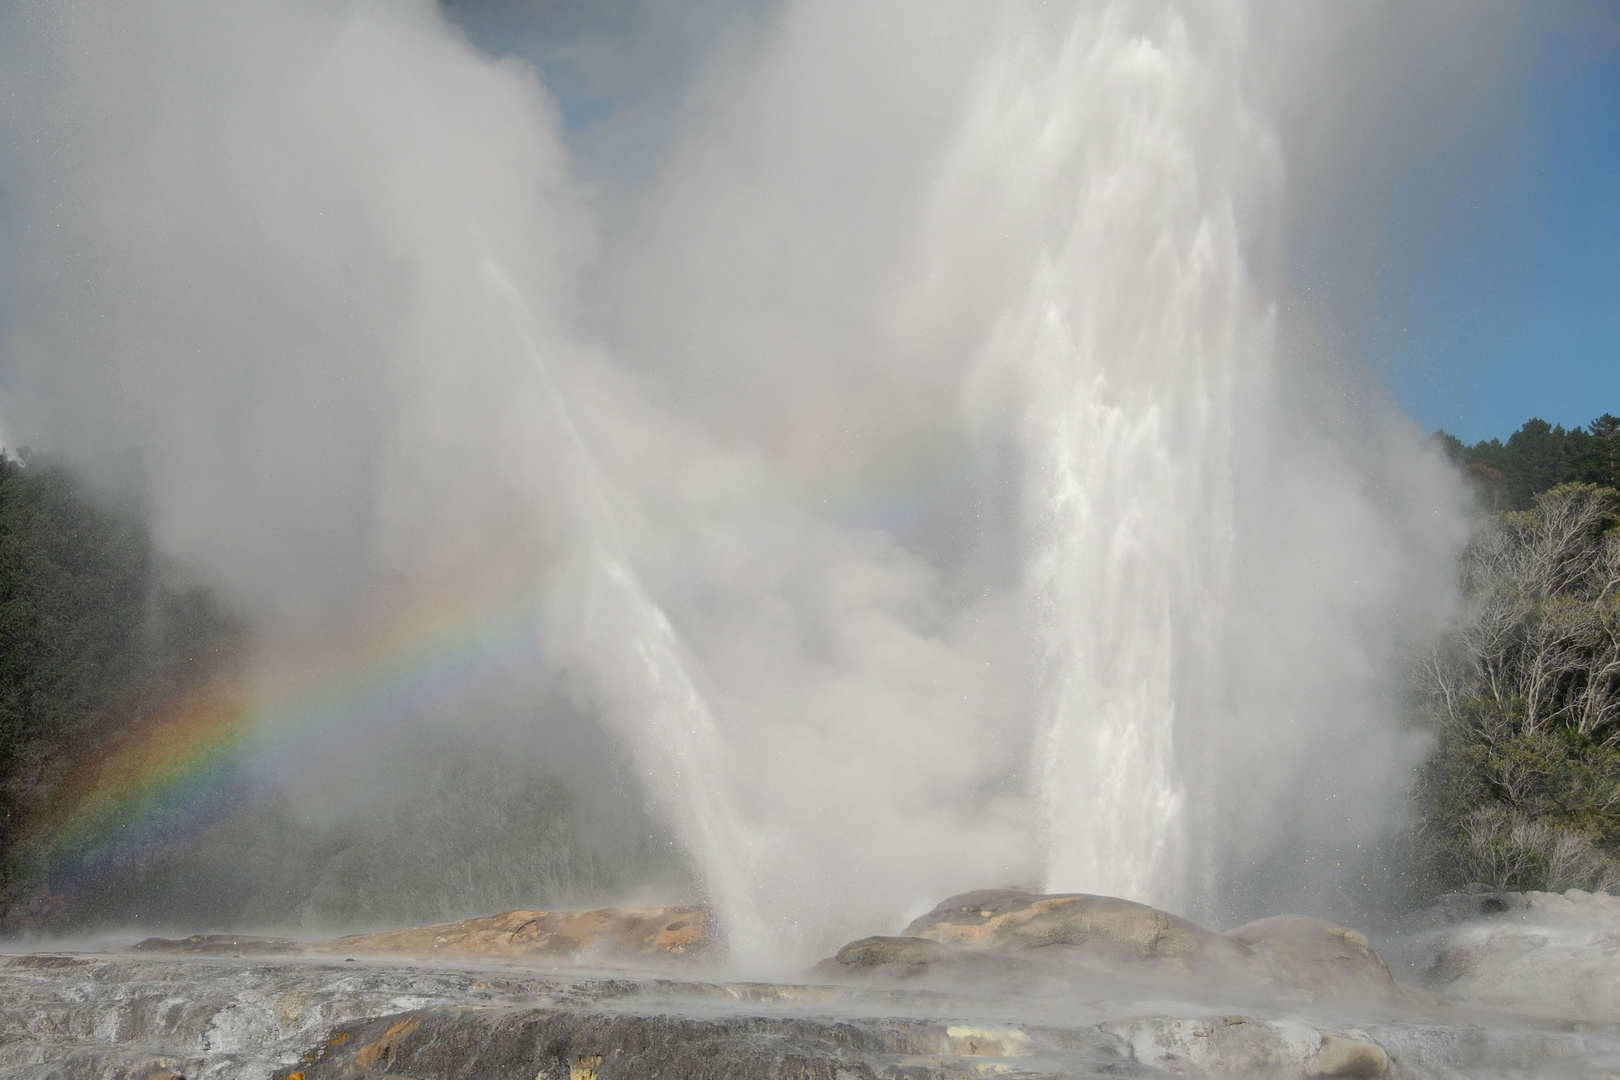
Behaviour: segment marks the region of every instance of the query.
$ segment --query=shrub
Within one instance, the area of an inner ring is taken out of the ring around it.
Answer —
[[[1460,563],[1467,606],[1452,635],[1424,661],[1419,683],[1424,713],[1437,734],[1437,747],[1419,784],[1422,847],[1442,887],[1482,882],[1506,889],[1602,888],[1620,882],[1620,492],[1590,484],[1562,484],[1537,496],[1529,510],[1502,513],[1482,522]]]

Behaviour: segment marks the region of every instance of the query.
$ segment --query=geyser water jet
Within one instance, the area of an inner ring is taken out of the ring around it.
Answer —
[[[575,544],[547,597],[553,650],[591,674],[605,717],[623,729],[647,785],[705,870],[709,899],[726,917],[729,942],[744,956],[762,955],[771,944],[747,882],[756,843],[732,806],[723,776],[723,749],[711,710],[688,671],[682,643],[664,611],[649,595],[632,565],[612,504],[610,489],[550,371],[532,314],[519,291],[496,264],[488,266],[489,286],[505,301],[522,348],[533,365],[535,399],[525,411],[526,427],[560,445],[540,446],[537,458],[560,465],[572,480],[570,506],[548,503],[551,512],[566,511]]]
[[[1036,74],[1008,63],[996,70],[976,138],[986,160],[1018,162],[1032,268],[981,361],[1010,367],[1024,396],[1022,425],[1029,544],[1024,583],[1043,660],[1036,760],[1050,890],[1113,894],[1179,910],[1187,903],[1188,779],[1177,733],[1189,727],[1222,728],[1228,721],[1222,649],[1233,538],[1233,425],[1238,393],[1255,390],[1269,359],[1269,315],[1252,291],[1238,207],[1263,205],[1277,181],[1277,157],[1270,133],[1245,97],[1245,5],[1196,10],[1175,4],[1117,5],[1075,13]]]

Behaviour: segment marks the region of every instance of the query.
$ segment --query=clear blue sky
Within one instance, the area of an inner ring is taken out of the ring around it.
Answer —
[[[1402,178],[1392,204],[1391,258],[1384,284],[1383,318],[1367,341],[1392,390],[1423,428],[1443,427],[1469,442],[1508,435],[1532,415],[1565,426],[1583,425],[1604,411],[1620,414],[1620,34],[1576,32],[1580,23],[1549,26],[1525,88],[1522,111],[1437,163]],[[1612,29],[1599,20],[1587,29]]]

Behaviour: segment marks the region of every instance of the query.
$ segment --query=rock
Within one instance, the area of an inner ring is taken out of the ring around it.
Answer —
[[[614,908],[558,911],[512,911],[494,916],[378,933],[355,935],[304,946],[304,951],[317,954],[430,957],[468,956],[557,961],[687,961],[714,957],[718,951],[707,909],[693,904],[633,909]]]
[[[1430,908],[1413,916],[1392,943],[1392,955],[1418,978],[1456,1004],[1530,1016],[1612,1022],[1620,1013],[1620,897],[1574,890],[1563,894],[1535,892],[1519,893],[1471,890],[1441,897]]]
[[[276,1072],[276,1080],[354,1080],[358,1077],[398,1076],[434,1080],[453,1077],[537,1077],[546,1080],[616,1080],[640,1077],[747,1077],[759,1080],[836,1080],[840,1077],[909,1077],[972,1078],[1010,1072],[1010,1063],[1040,1053],[1046,1068],[1021,1069],[1014,1075],[1040,1080],[1129,1068],[1130,1062],[1119,1040],[1095,1029],[1073,1033],[1060,1042],[1013,1027],[953,1024],[902,1018],[835,1018],[755,1015],[745,1011],[726,1015],[542,1009],[468,1010],[441,1007],[344,1027],[342,1042],[323,1041],[305,1060]]]
[[[844,946],[836,955],[817,964],[809,973],[812,978],[837,982],[875,978],[902,982],[925,977],[931,985],[969,986],[981,992],[1014,991],[1022,993],[1066,994],[1076,990],[1074,965],[1045,963],[1037,959],[952,947],[921,937],[877,937],[864,938]]]
[[[1471,922],[1490,918],[1513,911],[1525,911],[1532,905],[1528,894],[1496,890],[1483,886],[1476,886],[1438,897],[1429,908],[1419,914],[1414,921],[1433,927]]]
[[[180,939],[148,938],[130,947],[130,952],[209,956],[292,955],[353,955],[431,957],[473,956],[547,961],[612,961],[661,962],[713,958],[718,951],[707,909],[697,905],[547,911],[516,910],[481,918],[311,942],[248,935],[200,934]]]
[[[951,897],[904,929],[904,936],[923,938],[959,948],[1038,955],[1043,958],[1145,963],[1185,973],[1252,962],[1252,952],[1240,943],[1161,910],[1119,898],[1081,894],[1038,895],[1011,889],[976,891]]]
[[[1305,1077],[1356,1077],[1378,1080],[1389,1072],[1389,1058],[1387,1052],[1376,1043],[1328,1034],[1324,1034],[1318,1051],[1305,1065],[1302,1072]]]
[[[813,969],[813,973],[826,976],[854,975],[882,972],[902,979],[918,977],[934,966],[951,959],[960,952],[924,938],[874,936],[852,942],[841,948],[835,956],[822,961]]]
[[[1392,999],[1400,994],[1384,958],[1373,948],[1365,934],[1320,919],[1297,915],[1282,915],[1257,920],[1226,932],[1226,936],[1251,949],[1280,984],[1313,997],[1355,995]]]
[[[1359,1077],[1378,1080],[1389,1073],[1390,1055],[1365,1032],[1324,1032],[1314,1025],[1295,1020],[1235,1016],[1219,1017],[1181,1017],[1150,1015],[1102,1024],[1102,1028],[1126,1040],[1136,1061],[1173,1074],[1290,1077]]]
[[[950,898],[906,927],[901,937],[871,937],[852,943],[814,969],[819,977],[878,975],[904,980],[926,975],[1005,982],[1040,980],[1049,986],[1095,984],[1097,974],[1189,990],[1200,984],[1236,993],[1299,998],[1357,997],[1381,1001],[1413,1002],[1424,996],[1396,984],[1385,962],[1364,934],[1320,919],[1288,915],[1259,920],[1221,935],[1164,911],[1122,899],[1084,894],[1041,895],[1010,889],[969,892]]]
[[[126,953],[115,955],[0,955],[0,1079],[121,1080],[159,1076],[206,1080],[385,1080],[464,1080],[487,1077],[599,1080],[653,1076],[821,1080],[1014,1077],[1025,1080],[1083,1076],[1299,1078],[1303,1076],[1379,1076],[1379,1063],[1404,1080],[1486,1076],[1608,1076],[1620,1062],[1620,1033],[1613,1026],[1479,1022],[1478,1016],[1437,1023],[1411,1017],[1351,1020],[1344,1009],[1330,1025],[1325,1016],[1210,1008],[1182,1000],[1050,996],[993,989],[983,996],[910,986],[838,987],[722,982],[620,972],[536,971],[497,964],[346,963],[307,955],[269,963],[252,957]],[[941,946],[954,958],[1060,970],[1074,967]]]
[[[253,955],[284,955],[297,954],[304,946],[292,939],[261,937],[248,935],[196,934],[183,939],[147,938],[130,947],[131,952],[168,953],[186,955],[244,956]]]

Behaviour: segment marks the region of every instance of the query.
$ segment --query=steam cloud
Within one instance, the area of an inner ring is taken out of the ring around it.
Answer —
[[[1131,2],[1065,7],[813,2],[702,10],[712,35],[688,62],[643,76],[672,90],[573,129],[532,65],[479,52],[430,2],[107,2],[22,4],[1,15],[4,423],[10,438],[96,460],[137,455],[162,542],[257,617],[264,657],[336,648],[381,607],[444,588],[534,618],[514,651],[493,615],[481,616],[492,657],[476,689],[398,703],[398,716],[329,719],[330,744],[395,745],[424,723],[475,746],[528,747],[542,765],[606,788],[615,751],[681,844],[744,956],[802,957],[899,922],[955,890],[1010,882],[1125,894],[1217,919],[1333,895],[1390,823],[1416,746],[1400,734],[1394,655],[1445,618],[1462,496],[1400,418],[1314,341],[1289,276],[1334,241],[1297,224],[1348,205],[1334,145],[1356,146],[1374,123],[1344,50],[1403,20],[1489,37],[1501,14],[1477,5],[1316,13],[1308,27],[1284,4]],[[285,770],[311,812],[341,819],[376,791],[343,783],[360,755]],[[1421,40],[1410,43],[1408,85],[1421,84]]]

